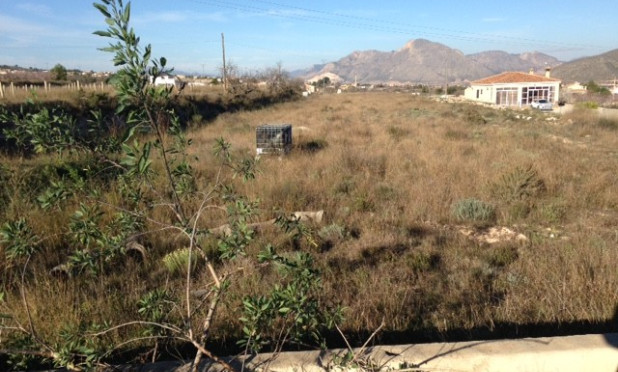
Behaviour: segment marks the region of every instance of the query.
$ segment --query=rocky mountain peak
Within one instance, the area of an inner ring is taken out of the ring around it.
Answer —
[[[460,51],[439,43],[423,39],[412,39],[405,43],[398,51],[386,52],[374,50],[360,51],[355,51],[337,61],[320,66],[315,66],[299,75],[308,80],[313,77],[328,72],[336,74],[345,82],[378,83],[442,84],[446,81],[450,83],[460,83],[474,80],[507,71],[527,71],[531,68],[542,69],[547,66],[555,66],[560,63],[556,58],[537,52],[531,52],[519,54],[511,54],[501,51],[491,51],[466,55]]]

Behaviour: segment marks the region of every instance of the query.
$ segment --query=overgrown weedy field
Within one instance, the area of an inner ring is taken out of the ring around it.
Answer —
[[[232,145],[230,155],[251,159],[255,154],[255,134],[257,125],[287,123],[293,126],[293,150],[286,156],[261,156],[254,181],[229,177],[225,180],[236,193],[258,203],[247,223],[262,222],[297,211],[324,211],[323,221],[304,224],[300,235],[262,224],[233,264],[219,257],[222,248],[210,234],[199,243],[214,266],[233,278],[221,302],[207,344],[217,350],[226,345],[225,352],[236,353],[244,349],[234,343],[243,337],[243,298],[248,294],[263,294],[280,280],[275,271],[250,258],[272,243],[285,258],[302,251],[312,254],[322,285],[317,297],[322,306],[342,306],[344,316],[338,326],[351,341],[359,343],[385,321],[374,342],[413,342],[454,338],[499,337],[534,334],[535,327],[546,332],[616,331],[615,313],[618,302],[618,171],[618,121],[597,118],[595,111],[583,107],[561,117],[532,111],[500,110],[462,103],[437,102],[429,97],[400,93],[370,92],[333,95],[315,95],[297,101],[203,117],[196,114],[199,101],[183,106],[190,122],[184,135],[193,142],[187,149],[194,175],[195,190],[207,190],[220,176],[219,162],[212,149],[221,136]],[[87,264],[75,258],[74,238],[64,227],[79,223],[82,215],[95,212],[86,193],[90,187],[104,190],[96,196],[100,229],[114,223],[113,206],[126,197],[127,187],[103,159],[70,152],[25,155],[7,151],[2,157],[0,172],[0,225],[4,225],[4,243],[0,247],[4,315],[11,309],[25,328],[32,322],[40,339],[59,340],[63,334],[88,333],[135,319],[144,314],[144,293],[162,290],[171,303],[181,303],[185,295],[186,271],[173,265],[169,253],[186,246],[187,241],[170,235],[168,230],[152,221],[173,219],[169,209],[153,207],[153,220],[143,220],[143,233],[134,237],[144,250],[117,252],[111,263],[100,257]],[[126,340],[152,335],[153,330],[122,328],[105,334],[97,345],[119,345],[115,353],[133,358],[152,348],[153,337],[124,344]],[[28,257],[27,267],[8,241],[22,218],[37,238],[38,253]],[[226,211],[216,207],[203,213],[197,224],[204,230],[228,223]],[[0,348],[23,348],[34,340],[8,333],[0,334]],[[61,194],[59,183],[75,183],[81,171],[89,177],[80,192]],[[208,288],[211,281],[206,269],[197,267],[190,278],[196,288]],[[164,354],[175,355],[183,343],[171,342],[159,346]],[[182,325],[182,314],[162,305],[161,311]],[[325,341],[341,346],[341,336],[331,330]],[[276,341],[279,330],[276,325],[264,333]],[[154,157],[152,168],[163,167],[160,158]],[[73,259],[71,270],[57,269]],[[163,184],[166,179],[152,179],[152,185]]]

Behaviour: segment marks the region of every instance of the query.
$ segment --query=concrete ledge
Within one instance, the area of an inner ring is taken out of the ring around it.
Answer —
[[[559,337],[531,338],[512,340],[501,340],[390,346],[379,346],[370,348],[364,351],[356,350],[358,363],[342,363],[346,350],[334,350],[326,352],[312,352],[284,353],[268,364],[268,355],[260,355],[258,359],[264,358],[262,367],[257,359],[251,362],[253,369],[282,372],[293,371],[319,372],[329,370],[369,369],[419,371],[511,371],[515,372],[528,371],[575,371],[618,372],[618,334],[606,334],[604,335],[586,335]]]
[[[277,354],[260,354],[245,360],[244,371],[300,372],[383,371],[399,371],[403,372],[422,371],[492,372],[496,371],[515,372],[577,371],[618,372],[618,333],[611,334],[567,336],[562,337],[529,338],[513,340],[500,340],[369,347],[364,350],[354,349],[354,355],[344,348],[324,351],[288,352]],[[134,366],[126,371],[170,371],[183,372],[190,371],[190,364],[170,363],[138,367]],[[200,371],[220,370],[217,366],[206,363],[200,366]],[[231,362],[241,371],[242,361],[236,360]]]

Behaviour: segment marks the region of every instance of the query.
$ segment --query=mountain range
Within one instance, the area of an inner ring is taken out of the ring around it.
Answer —
[[[387,52],[374,50],[356,51],[334,62],[313,66],[307,70],[297,71],[292,75],[311,81],[320,79],[325,76],[341,82],[415,84],[440,85],[446,83],[464,83],[507,71],[533,71],[542,74],[546,68],[552,68],[552,76],[567,81],[581,81],[613,79],[618,73],[618,50],[594,57],[585,58],[571,62],[563,63],[556,58],[540,52],[529,52],[518,54],[512,54],[502,51],[488,51],[466,55],[460,51],[442,44],[423,39],[415,39],[408,42],[399,50]]]

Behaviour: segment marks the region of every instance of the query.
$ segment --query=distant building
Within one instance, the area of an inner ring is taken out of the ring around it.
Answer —
[[[154,80],[154,82],[152,82],[152,76],[151,79],[150,78],[151,82],[152,83],[156,86],[162,86],[160,85],[169,86],[175,86],[177,82],[176,77],[168,75],[160,75],[162,76],[157,76]]]
[[[314,76],[306,81],[310,84],[318,83],[321,80],[328,79],[329,83],[331,84],[340,83],[344,80],[341,77],[336,74],[329,72],[327,72]]]
[[[469,100],[479,102],[504,106],[516,106],[520,107],[528,105],[534,101],[544,99],[553,103],[558,101],[559,97],[559,90],[561,81],[559,79],[551,78],[549,69],[547,69],[544,76],[534,74],[532,70],[528,73],[520,72],[506,72],[475,81],[465,90],[464,97]]]
[[[587,91],[586,87],[579,82],[574,82],[566,86],[566,91],[570,93],[574,93],[583,94],[587,92]]]

